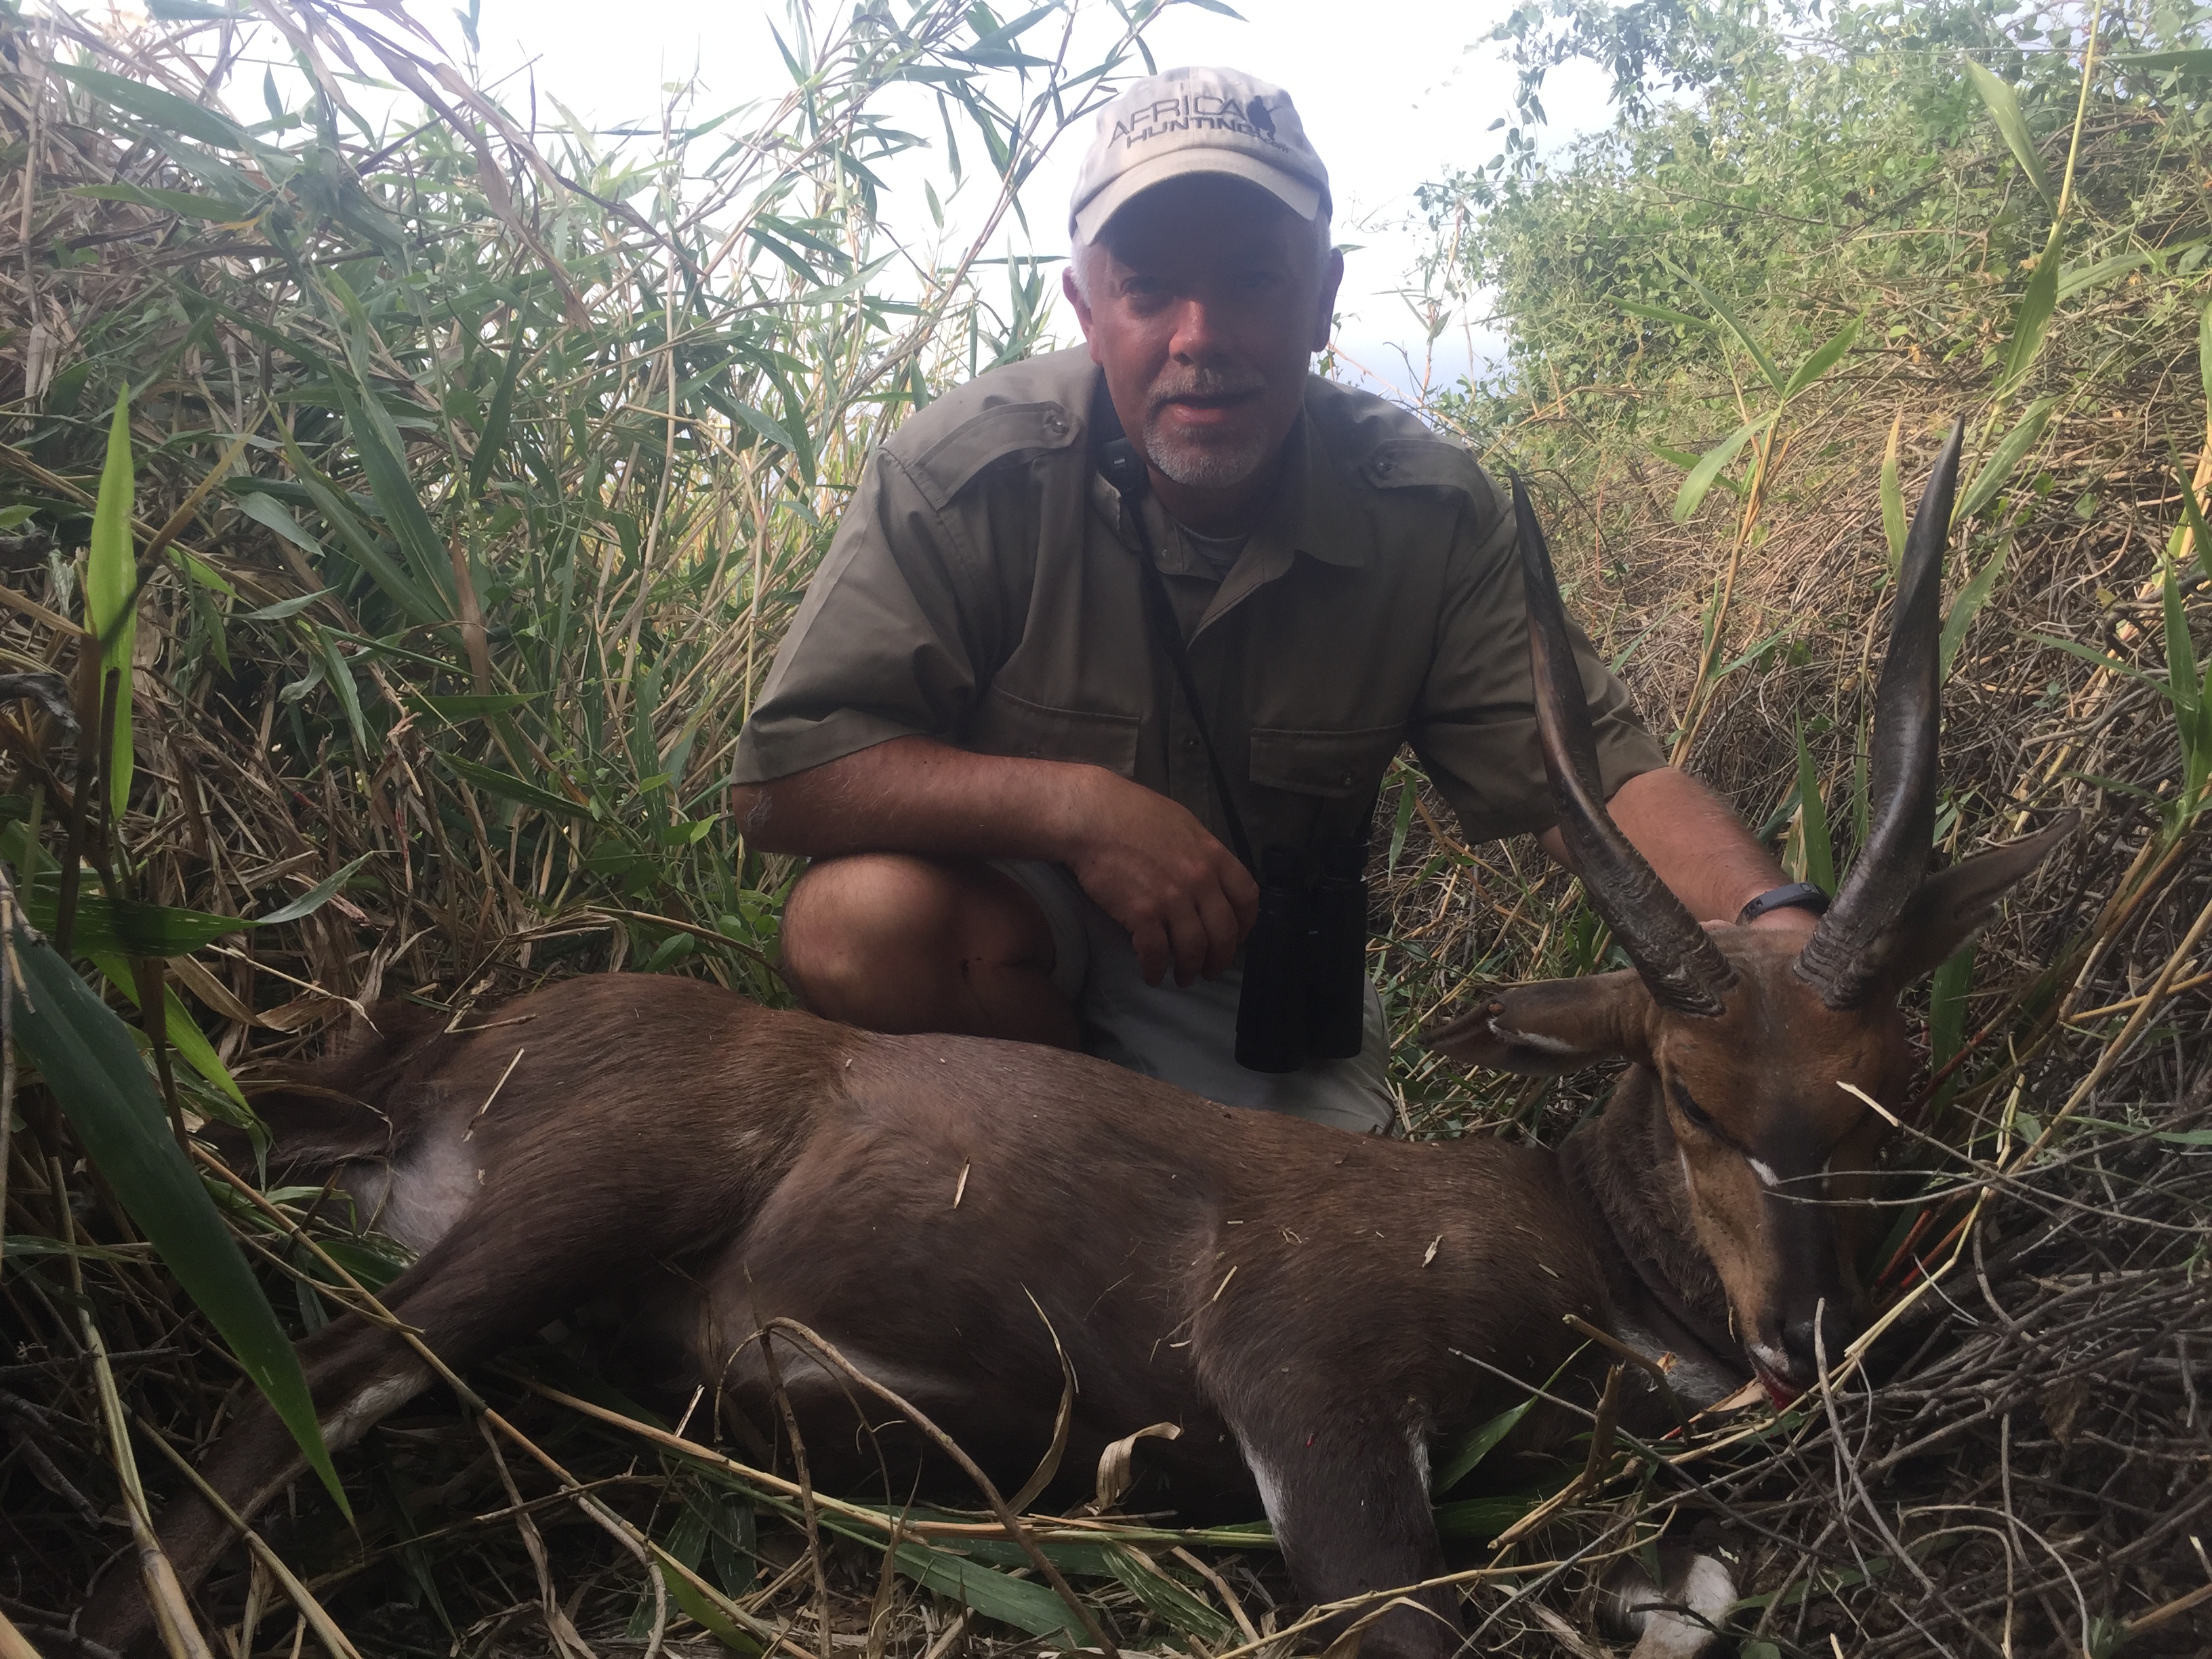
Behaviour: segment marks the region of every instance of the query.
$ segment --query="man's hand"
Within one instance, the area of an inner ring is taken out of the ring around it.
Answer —
[[[1259,890],[1252,875],[1186,808],[1169,799],[1111,773],[1093,769],[1074,845],[1063,859],[1085,892],[1130,933],[1146,982],[1157,986],[1172,964],[1178,985],[1188,986],[1201,974],[1212,978],[1225,970],[1256,918]]]
[[[1256,919],[1258,890],[1253,878],[1188,809],[1102,768],[1068,763],[972,754],[919,736],[890,740],[788,777],[732,789],[732,811],[751,843],[762,850],[827,857],[860,852],[902,852],[948,857],[1042,859],[1067,865],[1088,896],[1131,933],[1146,980],[1157,985],[1172,966],[1180,984],[1224,971]]]

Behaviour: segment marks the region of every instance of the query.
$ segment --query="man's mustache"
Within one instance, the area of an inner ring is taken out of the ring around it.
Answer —
[[[1238,374],[1218,369],[1198,368],[1169,371],[1152,386],[1149,400],[1152,411],[1156,413],[1167,403],[1182,398],[1198,397],[1235,397],[1254,394],[1266,390],[1266,378],[1255,373]]]

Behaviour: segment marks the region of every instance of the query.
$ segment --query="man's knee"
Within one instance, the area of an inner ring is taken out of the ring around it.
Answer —
[[[783,967],[810,1007],[830,1017],[871,1025],[908,1024],[939,992],[973,962],[1009,966],[1024,961],[1049,968],[1051,945],[1041,912],[1008,878],[987,866],[896,854],[862,854],[817,862],[800,878],[787,902],[782,929]]]
[[[957,908],[951,883],[933,861],[901,854],[866,854],[817,861],[800,877],[787,901],[781,933],[784,965],[811,1003],[844,1001],[844,994],[884,977],[927,968],[934,941],[948,941]]]

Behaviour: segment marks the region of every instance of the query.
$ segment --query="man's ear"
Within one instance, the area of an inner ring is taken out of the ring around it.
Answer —
[[[1310,350],[1317,353],[1327,349],[1334,331],[1334,307],[1345,270],[1343,253],[1332,246],[1323,256],[1314,335]]]
[[[1088,339],[1091,331],[1092,319],[1091,308],[1077,277],[1073,258],[1062,270],[1063,293],[1078,318],[1079,325]]]
[[[1649,1060],[1648,1024],[1652,1007],[1649,993],[1632,970],[1480,993],[1474,1011],[1420,1032],[1423,1045],[1464,1063],[1525,1075],[1561,1075],[1603,1060],[1622,1058]]]
[[[2080,825],[2080,813],[2069,810],[2045,830],[1971,857],[1924,881],[1887,934],[1872,948],[1879,958],[1879,981],[1893,994],[1948,959],[1992,920],[1997,903]]]

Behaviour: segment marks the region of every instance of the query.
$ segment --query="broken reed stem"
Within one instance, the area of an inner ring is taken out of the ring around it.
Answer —
[[[777,1317],[763,1326],[763,1347],[769,1330],[787,1330],[863,1387],[902,1413],[956,1463],[985,1498],[1008,1537],[1018,1544],[1040,1574],[1073,1612],[1085,1632],[1109,1659],[1119,1659],[1119,1651],[1085,1603],[1068,1585],[1057,1567],[1045,1555],[985,1472],[931,1419],[903,1398],[853,1364],[833,1344],[799,1322]]]
[[[141,1579],[161,1638],[172,1659],[214,1659],[155,1529],[131,1447],[126,1418],[101,1334],[85,1292],[74,1221],[64,1205],[63,1213],[69,1228],[70,1280],[77,1298],[80,1331],[94,1367],[96,1397],[107,1438],[109,1456],[120,1488]]]
[[[246,1542],[254,1559],[278,1583],[307,1626],[327,1647],[334,1659],[362,1659],[318,1598],[258,1532],[246,1524],[201,1475],[193,1463],[171,1446],[165,1436],[142,1418],[138,1419],[139,1430]]]
[[[782,1425],[791,1446],[801,1509],[802,1522],[816,1594],[818,1648],[822,1659],[831,1659],[831,1604],[816,1499],[804,1444],[768,1332],[758,1333],[764,1368]]]

